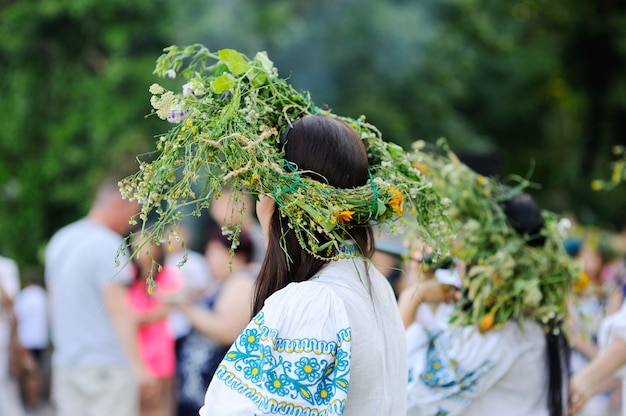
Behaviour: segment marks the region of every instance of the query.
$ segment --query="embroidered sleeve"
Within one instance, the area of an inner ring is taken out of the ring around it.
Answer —
[[[290,286],[270,298],[263,309],[248,325],[231,347],[216,372],[207,392],[201,415],[240,415],[263,414],[301,415],[342,415],[349,387],[351,343],[351,332],[346,313],[342,302],[328,290],[315,286],[322,286],[311,281]]]

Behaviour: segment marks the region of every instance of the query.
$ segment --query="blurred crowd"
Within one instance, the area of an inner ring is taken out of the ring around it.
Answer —
[[[116,181],[108,181],[99,188],[88,215],[56,232],[46,250],[45,271],[25,270],[20,274],[15,261],[0,256],[0,416],[44,415],[72,416],[81,415],[178,416],[197,415],[214,372],[228,349],[250,319],[255,278],[264,255],[263,233],[254,213],[254,200],[232,201],[227,191],[210,205],[211,221],[200,230],[183,225],[171,230],[172,239],[162,244],[145,244],[145,236],[135,231],[127,251],[119,250],[133,230],[128,219],[137,212],[138,205],[120,198]],[[570,365],[572,377],[586,368],[599,354],[599,332],[603,322],[620,311],[626,290],[625,236],[573,227],[564,249],[581,264],[583,277],[576,291],[578,298],[570,307],[568,329],[571,348]],[[402,236],[391,236],[383,230],[376,235],[376,252],[371,262],[387,277],[399,301],[405,327],[417,323],[426,329],[446,319],[459,293],[432,301],[414,302],[411,294],[424,282],[435,281],[447,288],[460,288],[464,270],[463,265],[437,258],[425,248],[409,250]],[[589,416],[620,415],[622,403],[620,377],[612,376],[603,378],[578,414]],[[243,223],[236,245],[229,239],[229,226]]]
[[[129,225],[129,218],[137,212],[138,204],[120,198],[116,179],[102,182],[87,216],[59,230],[52,238],[46,250],[44,270],[19,273],[17,264],[9,258],[0,257],[0,292],[2,303],[0,316],[0,416],[53,415],[197,415],[213,372],[228,348],[249,321],[254,280],[265,249],[260,225],[254,217],[254,200],[232,201],[227,190],[211,204],[209,221],[200,230],[181,225],[171,230],[171,241],[150,245],[147,233]],[[243,225],[235,247],[229,235],[230,228],[241,221]]]

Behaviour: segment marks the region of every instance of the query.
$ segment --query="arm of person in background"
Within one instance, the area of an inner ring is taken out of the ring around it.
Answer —
[[[9,296],[5,291],[1,284],[0,285],[0,308],[8,307],[12,307],[13,303],[12,299]]]
[[[611,290],[608,296],[607,301],[607,315],[610,315],[618,311],[621,307],[623,303],[624,299],[624,295],[623,284],[622,279],[619,279],[619,284]]]
[[[403,290],[398,297],[398,305],[400,313],[405,329],[409,327],[414,321],[419,305],[424,302],[448,302],[457,300],[460,294],[457,289],[448,285],[442,283],[434,279],[429,279],[411,286]]]
[[[138,322],[129,306],[127,298],[127,288],[121,284],[110,284],[104,286],[102,290],[104,301],[115,331],[121,346],[129,361],[140,386],[142,398],[148,399],[156,393],[156,381],[150,373],[141,358],[138,346]]]
[[[589,336],[585,337],[580,330],[580,321],[577,317],[578,315],[574,307],[570,306],[569,311],[570,309],[569,317],[567,321],[567,325],[570,336],[570,343],[571,347],[591,360],[598,355],[599,349],[596,343],[592,341]]]
[[[212,310],[197,306],[183,303],[178,305],[180,309],[187,317],[194,328],[204,335],[224,345],[231,345],[250,320],[254,280],[246,276],[231,276],[223,285]]]
[[[626,364],[626,341],[620,338],[614,338],[603,352],[596,356],[594,360],[582,370],[573,376],[570,381],[569,408],[569,414],[574,415],[581,411],[589,399],[598,393],[602,391],[606,383],[618,369]]]
[[[168,314],[170,308],[168,304],[163,303],[161,304],[157,304],[150,308],[149,310],[141,312],[139,311],[133,311],[138,324],[155,322],[166,318]]]

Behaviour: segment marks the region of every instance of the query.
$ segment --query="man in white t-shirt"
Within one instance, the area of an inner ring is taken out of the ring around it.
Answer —
[[[131,230],[129,219],[138,212],[139,205],[122,198],[116,181],[109,180],[103,183],[99,188],[91,209],[86,217],[62,228],[51,239],[46,250],[45,278],[50,298],[51,326],[53,345],[53,393],[57,408],[57,416],[98,415],[137,416],[139,407],[139,392],[149,395],[154,389],[154,380],[149,374],[140,357],[136,339],[137,325],[127,303],[127,285],[133,280],[128,254],[121,250],[123,239]]]

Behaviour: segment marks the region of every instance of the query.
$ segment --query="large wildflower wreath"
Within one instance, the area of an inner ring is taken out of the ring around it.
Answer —
[[[152,160],[139,160],[139,171],[120,183],[122,195],[143,205],[139,216],[144,222],[156,214],[156,223],[152,227],[154,239],[165,240],[173,236],[164,234],[168,225],[179,221],[189,213],[198,216],[227,185],[235,199],[245,193],[268,195],[274,199],[277,207],[295,232],[302,247],[318,258],[331,259],[343,254],[338,248],[349,236],[353,227],[374,223],[391,223],[391,229],[408,226],[416,230],[420,236],[434,246],[446,250],[442,245],[450,231],[444,209],[429,180],[413,166],[400,146],[384,141],[380,132],[363,117],[355,119],[340,116],[316,106],[307,92],[296,91],[285,79],[281,78],[265,52],[259,52],[251,59],[230,48],[213,53],[201,45],[167,47],[158,59],[154,73],[160,76],[185,80],[180,92],[171,91],[156,83],[150,87],[152,105],[157,116],[174,124],[170,130],[157,138],[155,154],[149,156]],[[339,189],[301,175],[297,168],[286,162],[278,145],[281,133],[294,121],[305,115],[319,113],[343,120],[355,129],[365,144],[369,160],[370,179],[367,185],[351,189]],[[235,245],[240,225],[231,234]],[[327,241],[320,241],[316,233],[321,233]]]
[[[532,247],[526,242],[535,236],[519,235],[508,222],[503,209],[503,202],[520,192],[530,184],[522,177],[511,177],[512,187],[502,182],[479,174],[461,162],[442,139],[438,147],[426,151],[424,142],[413,143],[416,150],[411,157],[414,165],[433,181],[433,186],[441,196],[451,201],[448,210],[457,231],[451,253],[453,257],[469,266],[463,281],[466,297],[455,305],[451,322],[461,325],[474,325],[482,332],[499,328],[509,322],[529,318],[542,323],[546,332],[558,333],[562,329],[569,302],[573,300],[573,285],[580,277],[579,266],[566,254],[563,243],[567,231],[554,213],[544,210],[542,214],[545,225],[540,234],[546,239],[542,247]]]

